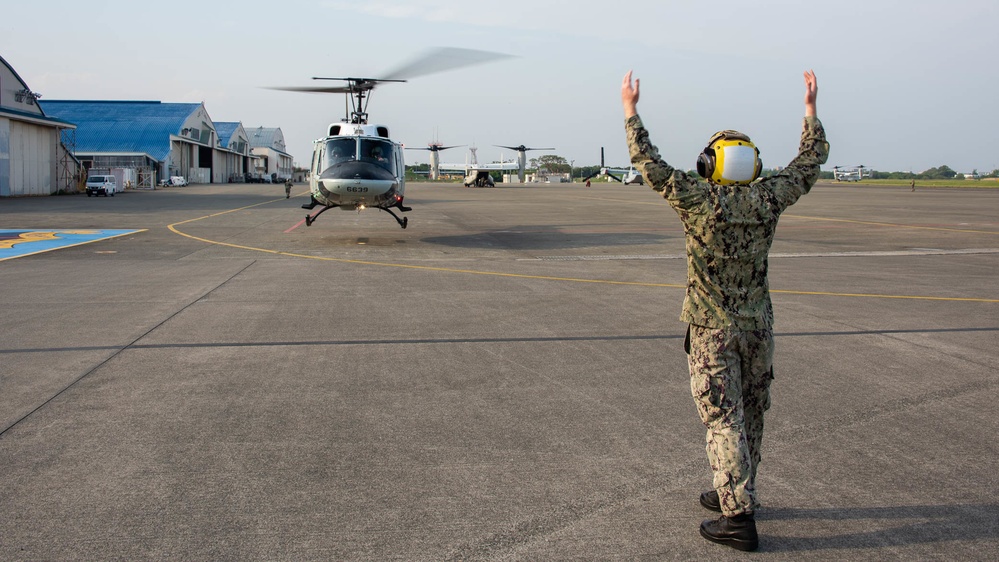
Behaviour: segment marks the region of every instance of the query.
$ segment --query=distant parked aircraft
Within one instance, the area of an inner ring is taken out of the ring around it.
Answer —
[[[477,147],[469,147],[470,156],[470,160],[463,164],[439,164],[439,169],[443,171],[462,171],[465,175],[464,185],[467,187],[494,187],[495,184],[491,176],[491,171],[511,171],[520,169],[521,164],[516,161],[502,162],[487,164],[479,164],[477,161]]]
[[[834,179],[837,181],[859,181],[865,177],[871,177],[871,170],[862,165],[858,165],[856,166],[834,166],[833,169]]]

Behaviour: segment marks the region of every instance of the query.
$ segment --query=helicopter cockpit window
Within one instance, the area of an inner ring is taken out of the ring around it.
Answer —
[[[349,160],[356,159],[356,140],[352,138],[345,138],[343,139],[337,139],[329,140],[326,145],[326,159],[327,157],[326,168]]]
[[[376,164],[391,172],[395,173],[393,146],[391,142],[362,138],[360,141],[360,160]]]

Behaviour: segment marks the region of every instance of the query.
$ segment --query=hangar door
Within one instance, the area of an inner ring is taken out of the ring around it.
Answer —
[[[54,191],[54,175],[56,168],[56,159],[57,133],[56,129],[10,120],[9,159],[10,196],[35,195],[51,195]]]

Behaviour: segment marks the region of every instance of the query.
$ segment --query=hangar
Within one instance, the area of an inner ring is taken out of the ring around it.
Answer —
[[[241,126],[231,127],[227,124],[222,138],[203,103],[167,103],[159,101],[132,101],[48,100],[40,103],[47,113],[77,125],[75,154],[88,170],[107,172],[123,170],[135,188],[153,188],[157,180],[180,175],[192,183],[226,183],[246,170],[252,159],[249,142]]]
[[[256,163],[258,177],[270,177],[274,181],[282,181],[293,176],[293,157],[288,154],[283,134],[280,128],[267,128],[261,127],[248,129],[249,139],[252,152],[257,158]]]
[[[228,182],[240,182],[245,181],[246,175],[254,169],[254,158],[250,153],[250,146],[245,129],[241,122],[216,122],[215,127],[218,137],[219,147],[228,149],[228,152],[223,154],[223,174]]]
[[[39,102],[40,94],[33,92],[4,59],[0,56],[0,196],[50,195],[62,191],[76,191],[80,180],[79,163],[74,157],[72,150],[67,148],[65,140],[71,137],[75,126],[72,122],[46,114]]]

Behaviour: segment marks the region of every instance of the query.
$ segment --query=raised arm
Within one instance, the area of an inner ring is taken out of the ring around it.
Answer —
[[[804,77],[806,88],[804,100],[805,106],[805,117],[816,117],[817,80],[813,71],[809,70],[804,73]],[[636,90],[636,103],[637,101],[637,88]]]
[[[816,114],[817,80],[813,71],[805,71],[804,76],[806,90],[804,98],[805,114],[798,155],[782,170],[772,177],[763,179],[760,183],[772,189],[780,203],[781,210],[797,201],[799,197],[809,192],[818,179],[821,164],[825,164],[828,158],[829,144],[826,140],[824,129]]]
[[[692,209],[698,207],[703,199],[703,194],[696,181],[681,171],[675,169],[662,159],[656,147],[650,142],[649,135],[637,113],[636,107],[640,96],[639,89],[640,81],[636,78],[632,84],[632,72],[628,71],[621,84],[621,96],[625,117],[625,127],[631,162],[642,174],[646,184],[659,193],[676,209]]]

